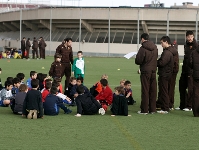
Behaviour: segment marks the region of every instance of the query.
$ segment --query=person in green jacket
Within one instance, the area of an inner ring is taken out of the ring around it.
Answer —
[[[77,54],[77,58],[74,60],[72,68],[72,73],[76,79],[77,78],[80,77],[80,76],[84,78],[85,70],[85,64],[83,56],[83,52],[82,51],[78,51]]]

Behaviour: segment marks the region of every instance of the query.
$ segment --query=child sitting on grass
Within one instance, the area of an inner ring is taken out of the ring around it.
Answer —
[[[112,115],[110,116],[121,115],[126,116],[130,116],[132,115],[128,115],[128,101],[124,95],[124,88],[120,86],[116,87],[115,88],[115,92],[113,97],[113,101],[111,109]]]
[[[90,115],[97,114],[99,111],[99,114],[105,115],[105,111],[100,104],[100,103],[97,102],[93,97],[93,96],[86,94],[84,94],[84,87],[83,85],[79,85],[77,88],[77,91],[78,95],[76,99],[75,99],[77,106],[77,115],[74,116],[79,117],[82,115]]]
[[[24,84],[25,77],[24,73],[18,73],[16,76],[16,78],[19,78],[21,82],[20,83],[20,84]]]
[[[57,91],[57,87],[53,86],[52,86],[50,90],[50,94],[46,97],[44,104],[44,113],[45,115],[49,115],[53,116],[54,115],[58,115],[59,113],[59,108],[63,109],[65,114],[68,114],[72,112],[71,110],[66,107],[63,103],[63,100],[57,96],[56,97]]]
[[[37,90],[39,86],[39,80],[35,79],[32,79],[31,82],[31,90],[28,91],[23,104],[23,109],[22,116],[27,116],[28,119],[37,119],[39,116],[39,118],[43,118],[43,106],[41,92]]]
[[[45,88],[42,93],[42,102],[45,102],[45,100],[48,94],[49,95],[50,94],[50,90],[52,86],[52,83],[50,82],[46,82],[45,84]]]
[[[31,80],[38,78],[37,77],[37,72],[35,71],[30,71],[30,77],[27,81],[26,83],[28,87],[28,88],[30,91],[32,87],[31,84]]]
[[[105,79],[101,79],[100,82],[102,86],[102,91],[95,97],[98,102],[102,105],[102,109],[103,107],[105,111],[107,110],[108,106],[112,104],[113,95],[112,91],[108,85],[108,81]]]
[[[133,99],[132,94],[131,83],[128,79],[127,81],[125,81],[124,85],[125,95],[128,100],[128,105],[132,105],[137,102]]]
[[[120,82],[120,86],[124,88],[124,84],[126,80],[127,79],[122,79]]]
[[[66,91],[65,90],[65,95],[66,95],[71,99],[71,103],[70,106],[75,106],[76,105],[73,95],[70,94],[73,86],[78,86],[76,85],[77,81],[76,83],[76,78],[75,77],[71,77],[70,80],[69,86],[68,87]]]
[[[4,107],[8,107],[10,103],[13,98],[13,96],[11,92],[11,90],[13,87],[13,83],[10,81],[6,81],[5,84],[5,89],[4,87],[1,91],[1,95],[0,98],[1,96],[0,106]]]
[[[21,84],[19,88],[19,92],[16,94],[15,101],[14,109],[13,113],[16,114],[20,114],[21,116],[23,108],[23,103],[25,98],[28,91],[28,88],[26,84]]]

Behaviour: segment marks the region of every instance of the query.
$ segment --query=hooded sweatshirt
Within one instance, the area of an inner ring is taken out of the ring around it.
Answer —
[[[197,80],[199,79],[199,47],[198,45],[197,49],[192,52],[190,56],[189,62],[189,66],[192,70],[193,68],[193,78]]]
[[[159,58],[157,63],[159,64],[157,64],[158,68],[158,75],[164,77],[168,77],[172,75],[173,71],[174,63],[174,59],[173,55],[176,54],[177,54],[177,50],[174,46],[170,46],[168,47],[163,49],[163,51],[160,58]]]
[[[189,43],[191,42],[186,41],[186,45],[184,45],[184,57],[182,69],[182,73],[183,73],[191,75],[193,71],[192,70],[189,66],[188,63],[189,65],[189,59],[192,52],[192,51],[196,50],[196,49],[198,45],[195,39],[194,38],[193,42]]]
[[[157,64],[158,50],[156,45],[151,41],[146,41],[142,43],[142,45],[139,50],[136,56],[135,63],[138,65],[140,65],[140,70],[142,74],[147,73],[153,73],[151,72],[155,73],[157,69]]]
[[[173,69],[173,74],[177,74],[179,70],[179,55],[177,49],[178,48],[174,45],[171,46],[173,47],[168,49],[173,55],[173,62],[174,60]]]

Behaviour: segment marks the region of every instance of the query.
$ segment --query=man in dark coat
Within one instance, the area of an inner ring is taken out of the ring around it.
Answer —
[[[189,66],[192,70],[193,68],[193,93],[192,106],[194,117],[199,117],[199,47],[198,45],[197,49],[192,52],[189,59]]]
[[[35,59],[35,53],[36,55],[37,60],[39,58],[38,53],[38,42],[36,38],[37,37],[34,37],[32,45],[32,49],[34,49],[32,51],[33,59]]]
[[[31,46],[30,42],[30,38],[28,38],[26,42],[26,59],[29,59],[29,51]]]
[[[45,47],[47,46],[43,38],[44,37],[40,37],[39,43],[39,47],[40,59],[45,59]]]
[[[21,45],[22,57],[21,56],[22,59],[25,58],[25,54],[26,44],[25,45],[26,41],[26,38],[24,36],[23,39],[21,41]]]
[[[169,94],[169,82],[171,78],[173,70],[174,61],[173,60],[173,53],[170,51],[177,51],[172,45],[171,47],[171,42],[169,37],[167,36],[163,36],[160,41],[161,41],[161,46],[163,47],[163,51],[160,58],[159,58],[157,63],[158,69],[158,73],[159,77],[158,82],[159,80],[159,99],[161,106],[161,110],[159,111],[156,112],[158,113],[167,114],[169,111],[169,101],[170,103]]]
[[[73,57],[72,44],[72,40],[71,38],[67,38],[62,42],[63,43],[59,45],[56,50],[56,53],[60,53],[58,54],[62,55],[61,64],[62,62],[62,71],[63,73],[61,74],[65,75],[66,78],[65,83],[65,87],[64,85],[65,92],[67,87],[68,87],[70,78],[71,76],[71,64],[73,64]]]
[[[193,87],[193,79],[192,75],[193,71],[192,68],[189,67],[189,63],[188,58],[189,60],[192,51],[196,50],[196,49],[198,45],[195,39],[194,38],[194,33],[191,31],[187,31],[186,34],[186,43],[184,47],[184,58],[183,63],[181,76],[179,82],[180,101],[180,106],[177,108],[175,109],[177,110],[192,111],[192,105]],[[188,88],[188,93],[187,91]]]
[[[157,64],[158,50],[156,46],[153,42],[149,41],[149,35],[145,33],[144,32],[141,36],[141,39],[142,45],[139,50],[137,55],[136,56],[135,63],[140,66],[141,76],[140,74],[141,86],[141,107],[140,105],[141,111],[137,112],[140,114],[148,114],[148,110],[150,114],[156,112],[156,105],[157,87],[156,76]]]

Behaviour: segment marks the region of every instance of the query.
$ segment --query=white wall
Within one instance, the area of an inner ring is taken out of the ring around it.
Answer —
[[[81,50],[85,53],[94,53],[98,54],[103,53],[107,53],[108,55],[108,43],[80,43],[80,50]],[[121,44],[111,43],[110,46],[110,54],[124,54],[134,51],[132,52],[137,52],[137,44]],[[47,44],[46,51],[51,51],[51,54],[54,54],[54,52],[59,44],[61,43],[59,42],[52,42],[46,41]],[[20,48],[20,41],[12,40],[10,42],[11,45],[9,46],[14,47]],[[180,56],[184,56],[184,47],[183,45],[179,45],[178,47],[178,51]],[[76,52],[79,50],[79,43],[77,42],[73,42],[73,51]],[[0,47],[8,46],[9,41],[0,40]],[[162,52],[162,47],[159,45],[157,45],[158,49],[158,54],[160,55]]]

